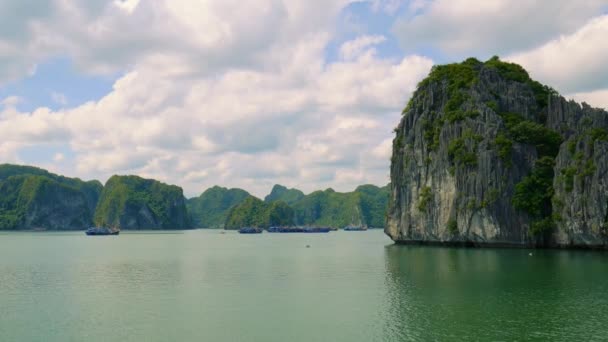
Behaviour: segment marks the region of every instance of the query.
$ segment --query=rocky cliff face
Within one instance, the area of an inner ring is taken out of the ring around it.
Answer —
[[[107,182],[105,186],[95,212],[95,224],[102,226],[107,226],[125,229],[184,229],[192,227],[187,211],[182,189],[176,186],[164,184],[155,180],[145,179],[135,176],[112,176]]]
[[[414,242],[532,246],[607,247],[608,217],[608,161],[606,155],[608,147],[608,113],[566,100],[550,88],[533,81],[522,67],[493,58],[484,63],[471,58],[462,63],[434,67],[430,75],[422,81],[410,101],[396,130],[391,161],[391,191],[386,232],[395,242]]]
[[[86,197],[83,192],[56,182],[50,179],[32,177],[28,177],[25,181],[24,187],[32,186],[32,195],[28,203],[23,220],[22,227],[29,229],[58,230],[80,230],[90,226],[92,222],[92,214],[89,208]]]
[[[93,210],[96,204],[102,185],[97,181],[85,182],[78,179],[59,176],[38,168],[5,164],[0,166],[0,229],[6,229],[73,230],[84,229],[92,224]]]

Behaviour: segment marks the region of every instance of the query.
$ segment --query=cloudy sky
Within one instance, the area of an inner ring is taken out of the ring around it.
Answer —
[[[471,55],[484,60],[496,54],[525,66],[534,78],[552,86],[565,96],[599,107],[608,106],[608,0],[367,0],[1,0],[0,11],[0,162],[32,164],[63,174],[104,181],[113,174],[135,174],[182,186],[187,196],[197,195],[212,184],[244,188],[262,197],[275,182],[309,191],[331,187],[339,191],[350,191],[360,183],[384,184],[388,182],[390,143],[402,109],[418,82],[427,74],[433,64],[459,61]]]

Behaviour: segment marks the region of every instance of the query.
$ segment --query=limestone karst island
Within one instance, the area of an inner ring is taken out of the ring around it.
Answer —
[[[323,0],[35,0],[1,0],[0,13],[0,342],[139,342],[247,342],[608,341],[608,15],[608,0]]]
[[[494,57],[484,63],[472,58],[459,63],[433,67],[429,76],[421,81],[409,102],[395,131],[391,161],[391,192],[386,233],[397,242],[445,243],[465,245],[589,248],[606,248],[608,241],[608,111],[567,100],[550,87],[533,80],[521,66]]]

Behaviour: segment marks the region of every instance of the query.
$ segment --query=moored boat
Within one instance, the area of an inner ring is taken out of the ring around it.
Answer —
[[[261,228],[253,227],[244,227],[240,229],[237,231],[241,234],[257,234],[262,233],[263,230]]]
[[[272,226],[274,227],[270,227],[266,230],[270,233],[299,233],[303,232],[303,228],[299,227],[294,227],[276,226]]]
[[[304,230],[305,233],[328,233],[331,229],[332,228],[326,227],[308,227],[304,228]]]
[[[119,235],[120,230],[118,229],[103,227],[89,227],[85,232],[86,235],[94,236],[111,235]]]
[[[356,226],[350,225],[343,228],[344,231],[366,231],[367,229],[367,227],[363,226]]]
[[[332,228],[324,227],[282,227],[272,226],[274,227],[270,227],[266,230],[270,233],[325,233],[329,232]]]

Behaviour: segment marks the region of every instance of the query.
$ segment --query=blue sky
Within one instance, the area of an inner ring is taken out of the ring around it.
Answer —
[[[602,43],[608,30],[608,0],[570,1],[444,0],[329,0],[321,3],[301,0],[207,1],[174,0],[76,1],[43,0],[31,2],[9,0],[0,5],[0,21],[12,23],[0,31],[0,103],[0,162],[32,164],[71,176],[104,181],[113,174],[136,174],[183,186],[187,195],[196,195],[213,184],[245,188],[262,197],[276,182],[308,191],[330,187],[344,192],[364,183],[387,184],[392,129],[398,122],[401,108],[433,64],[458,61],[470,56],[486,59],[495,54],[523,65],[535,78],[558,89],[564,96],[605,108],[608,104],[607,44]]]
[[[27,75],[23,78],[8,82],[0,88],[0,98],[5,98],[11,96],[17,96],[23,100],[17,106],[18,110],[29,112],[39,107],[46,107],[56,110],[68,107],[76,107],[88,101],[98,100],[111,91],[113,83],[117,79],[117,75],[100,76],[96,75],[89,75],[75,68],[69,57],[57,56],[44,61],[36,65],[35,70],[32,75]]]

